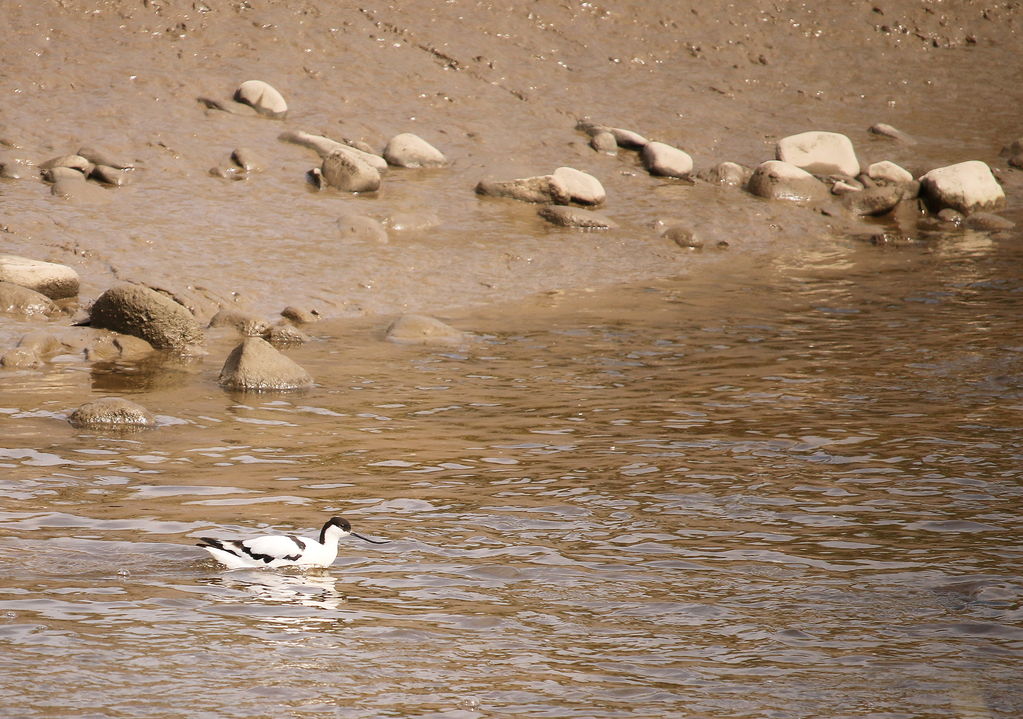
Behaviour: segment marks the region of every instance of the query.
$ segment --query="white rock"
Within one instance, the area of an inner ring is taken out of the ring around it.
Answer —
[[[817,201],[825,199],[829,193],[828,188],[811,174],[789,163],[781,161],[767,161],[758,166],[747,184],[748,192],[761,197],[800,202]]]
[[[911,173],[895,163],[886,160],[871,164],[867,169],[867,174],[871,179],[880,180],[893,184],[901,184],[913,182],[914,179]]]
[[[77,296],[79,288],[79,277],[76,271],[67,266],[8,254],[0,254],[0,281],[10,282],[36,291],[52,299],[59,299]]]
[[[829,132],[811,131],[783,138],[777,143],[775,159],[789,163],[814,174],[823,175],[839,174],[854,177],[860,173],[860,166],[851,141],[845,135]]]
[[[425,140],[412,133],[402,133],[392,138],[387,144],[382,155],[389,165],[409,168],[428,167],[439,167],[447,164],[447,159],[441,152]]]
[[[585,205],[598,205],[604,202],[606,198],[606,193],[604,188],[597,178],[589,174],[570,167],[558,167],[553,174],[553,178],[563,189],[573,202]]]
[[[283,97],[277,90],[267,83],[259,80],[250,80],[242,83],[235,92],[234,99],[238,102],[244,103],[252,107],[260,114],[276,118],[282,118],[287,113],[288,107]]]
[[[312,149],[323,158],[336,152],[345,153],[368,164],[381,172],[387,169],[387,161],[381,156],[361,150],[344,143],[319,135],[298,131],[286,131],[278,136],[279,140],[296,144]]]
[[[932,170],[921,177],[921,192],[935,209],[952,208],[965,214],[980,210],[991,210],[1003,207],[1005,200],[1004,192],[986,163],[974,160]]]
[[[655,175],[679,178],[687,178],[693,170],[693,160],[689,154],[681,150],[661,142],[648,142],[642,149],[641,156],[645,167],[650,173]]]

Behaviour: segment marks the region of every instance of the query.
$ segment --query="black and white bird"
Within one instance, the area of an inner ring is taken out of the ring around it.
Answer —
[[[338,544],[341,539],[350,535],[374,544],[385,544],[387,540],[373,540],[353,532],[349,521],[339,517],[333,517],[324,524],[317,539],[292,535],[267,535],[239,541],[201,537],[198,544],[229,569],[264,567],[328,567],[334,562],[338,554]]]

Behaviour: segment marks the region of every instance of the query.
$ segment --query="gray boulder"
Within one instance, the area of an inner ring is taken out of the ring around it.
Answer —
[[[313,384],[313,379],[306,370],[289,358],[282,354],[264,339],[257,337],[248,337],[232,351],[226,360],[219,376],[219,384],[226,389],[238,391],[286,391],[306,388]]]
[[[933,210],[952,208],[964,214],[982,210],[995,210],[1004,206],[1005,200],[1004,192],[986,163],[974,160],[932,170],[920,177],[921,193]]]
[[[204,339],[203,333],[193,315],[186,308],[163,294],[144,286],[124,283],[107,290],[96,300],[91,309],[91,326],[135,336],[145,340],[158,349],[187,351],[202,343]]]
[[[262,115],[273,118],[283,118],[287,113],[288,107],[281,93],[264,81],[250,80],[242,83],[237,89],[234,95],[234,100],[250,106]]]
[[[812,131],[790,136],[778,141],[776,148],[776,159],[790,164],[816,175],[842,175],[854,177],[860,173],[860,166],[852,143],[847,136],[838,133],[828,132]]]
[[[414,314],[407,314],[396,319],[388,328],[386,332],[386,340],[401,344],[457,344],[465,341],[467,337],[465,333],[435,318],[427,316]]]
[[[409,133],[402,133],[392,138],[387,144],[382,155],[389,165],[408,168],[431,167],[439,167],[447,164],[447,159],[442,153],[429,143],[415,134]]]
[[[750,193],[764,198],[799,202],[813,202],[825,200],[829,195],[829,191],[825,185],[809,173],[791,164],[781,161],[767,161],[758,166],[754,171],[747,185],[747,189]]]
[[[76,428],[101,428],[140,429],[154,426],[156,422],[155,417],[146,409],[138,404],[122,398],[107,397],[85,403],[72,412],[67,421]]]
[[[13,283],[36,291],[52,299],[60,299],[77,296],[79,289],[79,277],[76,271],[67,266],[8,254],[0,254],[0,281]]]
[[[326,156],[323,161],[321,169],[323,180],[330,186],[343,191],[359,193],[366,192],[373,192],[379,189],[381,182],[381,176],[377,169],[350,153],[341,151],[335,151]]]
[[[13,283],[0,281],[0,313],[14,314],[27,316],[38,315],[48,315],[57,311],[57,307],[51,299],[40,293],[25,287]]]
[[[642,148],[641,158],[647,171],[654,175],[687,179],[693,170],[693,160],[689,154],[679,149],[660,142],[649,142]]]

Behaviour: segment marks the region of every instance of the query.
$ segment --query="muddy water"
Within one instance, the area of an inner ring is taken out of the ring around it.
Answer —
[[[0,714],[14,717],[179,717],[344,716],[1017,717],[1023,712],[1023,546],[1020,422],[1023,405],[1021,238],[964,234],[897,250],[851,242],[708,263],[690,277],[592,292],[563,293],[448,318],[478,338],[464,347],[404,347],[381,342],[379,321],[316,324],[316,341],[292,353],[320,382],[308,394],[280,396],[227,395],[215,386],[216,362],[115,368],[59,361],[40,374],[10,374],[3,395],[0,623],[4,660]],[[237,536],[265,530],[312,530],[331,514],[344,514],[362,533],[393,540],[379,547],[348,540],[334,568],[321,572],[222,571],[191,544],[198,535]],[[160,415],[160,429],[124,437],[74,431],[61,418],[85,396],[115,392],[138,399]]]

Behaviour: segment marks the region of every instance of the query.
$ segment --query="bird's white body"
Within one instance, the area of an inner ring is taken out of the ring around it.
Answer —
[[[319,539],[293,535],[267,535],[245,540],[221,540],[203,537],[200,546],[229,569],[264,567],[272,568],[285,567],[328,567],[334,562],[338,554],[338,544],[342,538],[354,534],[348,521],[340,518],[332,518],[322,527]],[[355,534],[358,538],[375,543],[381,543]]]

